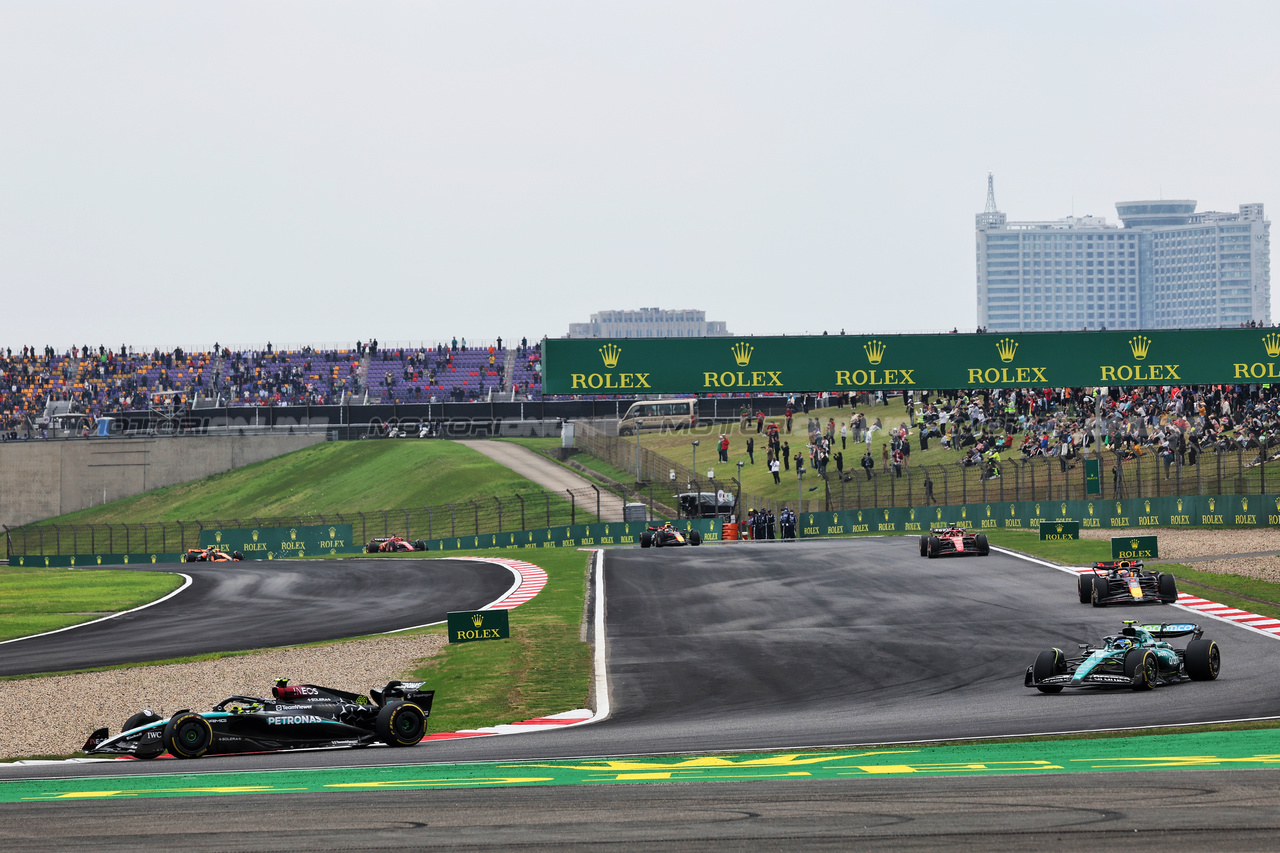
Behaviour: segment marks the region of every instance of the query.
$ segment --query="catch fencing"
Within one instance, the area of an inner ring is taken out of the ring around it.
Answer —
[[[559,491],[529,490],[503,496],[416,507],[367,511],[283,516],[252,516],[221,519],[140,523],[74,524],[38,523],[6,530],[6,556],[33,555],[152,553],[179,553],[201,546],[201,531],[237,528],[242,529],[320,525],[350,524],[359,545],[375,537],[396,535],[411,539],[435,539],[624,520],[607,490],[593,485],[589,488]]]

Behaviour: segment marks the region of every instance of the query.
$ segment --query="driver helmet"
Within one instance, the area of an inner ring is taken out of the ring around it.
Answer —
[[[1124,578],[1128,578],[1131,574],[1128,569],[1120,569],[1118,572],[1118,576]],[[1129,628],[1124,630],[1130,630]]]

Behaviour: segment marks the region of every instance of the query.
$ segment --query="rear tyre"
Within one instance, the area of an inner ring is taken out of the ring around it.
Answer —
[[[1169,603],[1176,602],[1178,595],[1175,578],[1172,574],[1161,573],[1158,578],[1157,582],[1159,595],[1161,599],[1162,603]]]
[[[1126,655],[1124,662],[1125,675],[1131,679],[1131,688],[1135,691],[1149,690],[1154,688],[1159,677],[1157,656],[1150,649],[1132,649]]]
[[[380,709],[375,724],[375,732],[381,741],[390,746],[414,746],[422,740],[426,732],[426,713],[414,702],[403,701],[386,705]]]
[[[702,536],[699,530],[691,530],[688,535],[689,544],[696,547],[702,543]]]
[[[1091,600],[1093,607],[1101,607],[1105,606],[1105,599],[1109,592],[1109,587],[1106,578],[1098,576],[1094,576],[1092,580]]]
[[[173,716],[166,725],[162,737],[162,743],[169,753],[178,759],[192,759],[201,757],[207,753],[213,742],[213,731],[208,721],[198,713],[184,711]]]
[[[640,546],[643,548],[650,548],[653,544],[653,537],[651,532],[646,531],[640,535]]]
[[[990,554],[990,549],[988,540],[985,534],[977,534],[975,538],[975,544],[979,555],[986,556]]]
[[[1078,595],[1080,603],[1087,604],[1091,602],[1092,594],[1092,575],[1080,575],[1078,578]]]
[[[927,551],[928,558],[932,559],[937,557],[939,553],[941,543],[937,537],[932,535],[928,538]]]
[[[1033,675],[1035,680],[1039,681],[1060,673],[1065,667],[1065,657],[1062,651],[1057,648],[1043,651],[1039,653],[1033,665]],[[1037,685],[1037,689],[1043,693],[1051,694],[1060,693],[1063,689],[1063,685]]]
[[[1189,642],[1185,654],[1185,662],[1187,673],[1192,680],[1203,681],[1217,679],[1220,669],[1220,653],[1219,649],[1214,641],[1200,639]]]

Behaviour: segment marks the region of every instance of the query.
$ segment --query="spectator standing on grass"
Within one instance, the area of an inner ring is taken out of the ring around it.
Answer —
[[[783,442],[781,445],[781,450],[780,457],[782,461],[784,470],[790,471],[790,451],[789,442]]]
[[[840,429],[841,447],[842,450],[847,448],[847,438],[848,430],[847,425],[842,424]]]
[[[769,469],[773,477],[774,484],[780,484],[779,463],[777,458],[771,458],[769,464]]]
[[[934,496],[934,484],[927,472],[924,483],[924,492],[925,502],[928,504],[936,504],[937,502]]]
[[[728,459],[729,440],[727,434],[720,434],[719,453],[719,461],[727,463]]]
[[[746,451],[750,461],[750,464],[754,465],[754,436],[749,436],[746,441]]]
[[[868,449],[862,458],[860,465],[864,468],[866,478],[868,481],[872,479],[872,470],[875,464],[869,449]]]

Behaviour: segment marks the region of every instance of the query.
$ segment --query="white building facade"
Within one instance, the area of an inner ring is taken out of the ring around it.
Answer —
[[[1009,222],[995,207],[990,177],[986,210],[976,216],[978,325],[992,332],[1104,329],[1211,328],[1270,323],[1269,228],[1262,204],[1242,204],[1237,213],[1195,212],[1195,200],[1134,201],[1116,203],[1123,228],[1091,216],[1040,222]]]
[[[662,309],[654,307],[631,310],[618,310],[604,311],[592,314],[589,323],[570,323],[568,338],[658,338],[675,337],[679,338],[725,336],[729,334],[724,321],[707,321],[705,311],[692,309]]]

